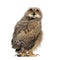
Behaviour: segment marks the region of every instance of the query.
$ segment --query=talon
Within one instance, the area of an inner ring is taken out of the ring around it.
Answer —
[[[28,54],[28,56],[34,57],[40,54]]]
[[[22,54],[17,54],[18,57],[23,57],[28,55],[25,53],[20,53]]]
[[[23,56],[22,55],[21,52],[20,54],[15,54],[19,57]]]

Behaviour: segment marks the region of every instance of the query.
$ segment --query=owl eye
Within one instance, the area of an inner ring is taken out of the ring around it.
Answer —
[[[38,8],[36,11],[39,12]]]
[[[32,7],[31,9],[28,10],[31,11],[32,11]]]

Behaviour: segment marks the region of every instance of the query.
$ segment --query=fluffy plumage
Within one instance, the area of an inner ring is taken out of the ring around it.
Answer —
[[[41,24],[41,20],[42,16],[41,11],[37,8],[30,8],[25,14],[23,18],[18,22],[17,23],[14,30],[12,41],[12,47],[17,50],[15,51],[19,53],[18,55],[21,56],[28,56],[26,55],[31,56],[36,56],[31,52],[40,44],[42,35]]]

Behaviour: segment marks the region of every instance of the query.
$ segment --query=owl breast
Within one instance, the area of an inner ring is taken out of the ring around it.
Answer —
[[[34,29],[35,29],[36,26],[41,24],[37,21],[31,21],[33,22],[29,22],[28,27],[29,32],[30,31]]]

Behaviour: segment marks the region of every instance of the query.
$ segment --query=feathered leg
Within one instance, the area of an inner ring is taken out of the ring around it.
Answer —
[[[23,48],[21,52],[16,55],[19,57],[23,57],[27,55],[26,50]]]

